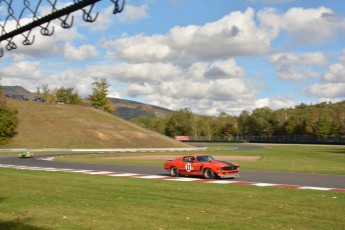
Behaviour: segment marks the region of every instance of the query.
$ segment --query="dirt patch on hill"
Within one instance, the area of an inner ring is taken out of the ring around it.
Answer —
[[[125,160],[132,160],[130,159],[137,160],[167,160],[174,159],[178,157],[177,155],[139,155],[135,156],[123,156],[109,157],[105,159]],[[225,161],[256,161],[260,159],[262,157],[258,156],[214,156],[215,159]]]

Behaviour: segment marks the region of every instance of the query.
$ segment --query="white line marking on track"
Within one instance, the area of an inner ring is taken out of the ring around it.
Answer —
[[[57,172],[55,171],[59,172],[62,171],[60,169],[56,168],[49,168],[44,170],[46,171]]]
[[[62,168],[63,169],[59,169],[59,171],[63,171],[67,172],[74,171],[74,169]]]
[[[135,178],[146,179],[167,179],[170,177],[158,175],[146,175],[144,176],[139,176]]]
[[[186,178],[180,177],[182,178],[169,178],[165,180],[174,181],[184,181],[188,182],[193,181],[199,181],[204,179],[192,178]]]
[[[317,187],[307,186],[303,186],[298,189],[305,189],[318,190],[325,191],[332,190],[332,188]]]
[[[178,177],[180,178],[158,175],[149,175],[132,173],[114,172],[109,171],[87,170],[79,170],[62,168],[62,169],[57,168],[53,168],[47,167],[48,168],[39,167],[21,166],[0,164],[0,168],[11,168],[25,170],[35,170],[48,171],[67,172],[71,172],[84,174],[97,175],[113,176],[120,177],[128,177],[142,179],[158,179],[166,181],[170,181],[193,182],[198,182],[218,184],[231,184],[248,185],[252,185],[262,187],[269,187],[269,186],[278,188],[282,188],[303,189],[305,190],[309,189],[313,190],[326,191],[345,192],[345,189],[333,188],[318,187],[308,186],[303,186],[282,184],[262,183],[249,182],[243,181],[216,180],[208,180],[196,178],[184,177]]]
[[[132,177],[137,175],[141,175],[140,174],[128,173],[117,173],[115,174],[110,174],[109,176],[124,177]]]
[[[40,160],[53,161],[55,158],[56,157],[48,157],[44,158],[38,158],[36,159]]]
[[[220,180],[215,180],[213,181],[207,181],[207,183],[223,184],[230,184],[238,182],[239,181],[234,181]]]
[[[275,186],[279,184],[265,183],[256,183],[252,185],[263,187],[268,186]]]
[[[95,170],[75,170],[70,172],[79,173],[84,173],[95,172]]]
[[[114,172],[106,171],[99,171],[97,172],[89,172],[86,174],[93,175],[97,175],[110,174]]]

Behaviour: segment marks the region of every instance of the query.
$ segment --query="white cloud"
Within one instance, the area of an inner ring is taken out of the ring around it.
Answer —
[[[114,18],[111,11],[113,6],[105,9],[91,28],[99,32],[89,40],[83,33],[87,23],[78,23],[68,30],[61,29],[59,19],[51,24],[55,27],[54,36],[48,37],[42,36],[37,28],[31,33],[36,35],[34,46],[20,47],[9,55],[15,63],[8,66],[1,64],[0,73],[4,84],[13,85],[22,85],[31,90],[46,82],[51,87],[74,87],[83,96],[90,94],[93,78],[106,78],[111,84],[109,95],[115,97],[135,97],[153,104],[173,109],[189,107],[196,113],[215,115],[222,111],[232,114],[262,106],[268,106],[274,109],[294,106],[293,97],[283,95],[268,97],[259,95],[258,90],[271,88],[272,84],[257,76],[267,76],[274,81],[275,76],[287,81],[299,81],[302,85],[307,78],[315,78],[310,81],[322,81],[305,89],[304,94],[310,96],[319,96],[325,98],[338,98],[344,96],[344,73],[345,51],[337,63],[332,63],[324,75],[321,71],[328,64],[326,54],[316,51],[318,46],[308,46],[309,52],[301,48],[294,52],[286,51],[285,46],[288,43],[292,49],[297,45],[321,44],[329,40],[343,23],[332,10],[324,7],[312,9],[292,8],[285,13],[273,8],[266,8],[255,12],[252,8],[241,11],[232,12],[209,23],[174,27],[164,34],[136,34],[131,30],[138,25],[127,24],[128,29],[124,29],[120,25],[120,33],[109,33],[114,23],[133,23],[143,19],[149,19],[149,7],[145,5],[138,6],[126,5],[125,11]],[[262,58],[259,62],[265,65],[268,56],[271,65],[276,67],[277,74],[269,67],[261,66],[257,63],[250,63]],[[99,34],[106,35],[101,46],[96,48]],[[281,47],[281,51],[269,57],[274,51],[271,46],[274,41],[274,47]],[[47,57],[44,61],[31,62],[26,60],[37,60],[36,57]],[[97,59],[92,65],[83,61],[91,58]],[[82,20],[82,13],[79,12],[75,20]],[[275,3],[289,1],[287,0],[268,0]],[[15,41],[19,44],[23,41],[20,35]],[[247,72],[252,73],[255,79],[249,79]],[[48,57],[56,57],[59,63],[52,59]],[[251,56],[260,56],[251,60]],[[115,36],[121,38],[112,40]],[[84,40],[86,44],[79,43]],[[80,62],[67,62],[71,60]]]
[[[329,67],[329,71],[326,73],[324,77],[327,82],[330,82],[335,83],[340,82],[345,83],[345,65],[340,63],[336,63],[338,64],[334,64]]]
[[[99,54],[96,47],[91,45],[83,45],[77,48],[76,48],[71,45],[73,44],[67,43],[65,45],[64,57],[68,60],[73,61],[81,61],[97,57]]]
[[[254,18],[254,9],[248,8],[244,13],[237,11],[229,14],[217,21],[211,22],[201,26],[192,25],[184,27],[177,26],[171,29],[169,33],[165,35],[157,35],[147,36],[143,34],[119,39],[113,42],[106,42],[103,46],[116,48],[116,54],[109,55],[113,57],[125,59],[132,62],[147,62],[164,61],[180,59],[184,57],[193,56],[199,59],[220,58],[225,58],[233,56],[252,55],[264,54],[268,52],[270,43],[277,33],[272,33],[271,29],[257,27]]]
[[[281,28],[290,32],[293,37],[294,37],[298,44],[323,43],[329,39],[334,35],[334,30],[341,26],[341,22],[337,15],[331,9],[323,7],[311,9],[297,8],[292,8],[285,13],[281,18]]]
[[[208,23],[202,26],[198,26],[192,25],[184,27],[175,27],[171,29],[169,36],[172,46],[191,55],[195,55],[201,58],[210,58],[215,57],[219,58],[233,56],[252,55],[263,54],[269,52],[269,45],[272,38],[259,28],[257,28],[254,18],[254,9],[249,8],[243,13],[238,11],[236,12],[232,12],[221,19],[217,21]]]
[[[302,81],[309,77],[318,77],[321,75],[317,71],[313,70],[313,66],[323,66],[327,64],[327,59],[324,54],[319,52],[313,53],[303,53],[299,54],[291,53],[281,53],[272,55],[270,59],[271,64],[277,65],[278,72],[278,76],[283,80]]]
[[[91,66],[88,68],[89,72],[93,73],[97,75],[97,73],[103,73],[103,76],[106,76],[107,78],[123,82],[133,82],[138,83],[153,82],[166,81],[173,80],[180,76],[181,72],[179,67],[169,63],[164,63],[158,62],[156,63],[139,63],[135,64],[123,63],[115,64],[110,66],[106,65],[96,66]]]
[[[263,98],[255,100],[255,108],[268,107],[274,110],[282,108],[287,108],[295,106],[297,103],[294,101],[292,96],[286,95],[288,96],[279,95],[271,98]]]
[[[227,59],[229,60],[223,60],[215,61],[215,62],[211,64],[210,68],[205,73],[205,77],[209,79],[219,79],[236,78],[240,78],[244,77],[244,72],[242,68],[238,66],[237,66],[236,62],[232,59]]]
[[[105,31],[110,28],[111,25],[114,24],[113,8],[115,7],[111,6],[102,10],[102,12],[97,16],[97,20],[90,26],[90,23],[82,22],[82,17],[83,17],[81,13],[80,12],[77,18],[77,24],[83,27],[87,27],[87,29],[90,29],[97,32]]]
[[[37,62],[24,61],[20,61],[8,66],[0,68],[0,78],[2,78],[1,85],[8,85],[12,86],[17,85],[22,86],[31,92],[35,92],[37,87],[40,87],[44,84],[48,84],[49,88],[51,89],[63,87],[72,87],[76,89],[80,95],[85,96],[90,93],[90,87],[94,79],[85,76],[82,70],[76,69],[64,69],[60,72],[51,72],[49,68],[49,64],[44,63],[36,61]],[[60,63],[63,67],[66,63]]]
[[[133,62],[142,62],[170,61],[190,56],[205,60],[212,58],[224,58],[236,56],[264,55],[271,51],[270,45],[273,40],[278,37],[280,30],[287,30],[295,39],[297,43],[303,44],[308,43],[318,43],[323,42],[334,34],[335,29],[341,26],[341,22],[332,10],[322,7],[315,9],[293,8],[283,14],[272,8],[263,9],[257,13],[257,18],[260,24],[258,27],[255,17],[255,13],[253,9],[249,8],[244,12],[237,11],[231,13],[216,21],[207,23],[203,25],[191,25],[183,27],[179,26],[172,28],[168,34],[147,36],[143,34],[122,38],[112,42],[108,42],[108,47],[116,47],[116,53],[109,53],[111,57],[121,58]]]
[[[167,42],[166,37],[161,35],[154,35],[150,37],[141,34],[130,37],[127,37],[119,39],[113,42],[108,42],[104,43],[104,47],[109,47],[113,46],[116,47],[116,52],[114,56],[118,58],[125,59],[129,61],[140,62],[153,62],[171,60],[177,58],[177,54]]]
[[[339,62],[334,64],[330,65],[328,70],[324,75],[323,82],[312,85],[308,87],[304,90],[304,93],[310,96],[314,96],[322,98],[333,98],[331,99],[344,98],[345,96],[345,50],[343,50],[342,54],[338,59]]]
[[[133,23],[148,17],[148,6],[146,5],[142,5],[138,7],[136,6],[130,5],[126,5],[123,12],[119,15],[120,21],[128,23]]]
[[[327,98],[345,98],[345,83],[326,83],[324,84],[315,84],[309,87],[304,91],[307,95],[312,96]]]
[[[341,56],[338,59],[339,62],[334,64],[330,65],[328,72],[324,75],[324,79],[326,82],[337,83],[345,83],[345,49],[344,49]]]
[[[283,64],[294,65],[298,64],[303,65],[320,65],[318,66],[324,65],[327,63],[327,59],[323,53],[317,52],[313,52],[315,53],[303,53],[299,54],[289,53],[283,53],[272,55],[271,60],[272,64]]]
[[[66,30],[61,27],[58,20],[56,20],[51,22],[49,26],[46,28],[48,33],[53,33],[53,36],[44,36],[41,34],[42,28],[39,27],[32,30],[28,38],[31,42],[33,41],[32,45],[26,46],[23,45],[24,37],[22,36],[16,36],[13,40],[16,44],[18,48],[14,50],[6,52],[6,55],[14,55],[18,56],[23,55],[23,57],[28,57],[43,58],[55,56],[56,57],[63,56],[64,48],[64,44],[70,42],[74,40],[82,37],[77,31],[75,26],[67,30]],[[30,19],[23,19],[22,23],[25,24],[31,21]],[[0,46],[7,46],[7,41],[2,41]],[[14,26],[14,20],[8,21],[9,25]],[[27,35],[27,31],[23,34]]]
[[[209,63],[205,62],[193,62],[185,71],[185,78],[188,79],[197,80],[201,80],[203,79],[205,74],[209,69]]]
[[[222,111],[226,111],[230,113],[238,112],[233,108],[244,109],[243,104],[247,104],[247,101],[253,101],[257,95],[257,91],[255,90],[250,82],[246,80],[242,68],[240,68],[232,58],[228,60],[209,62],[198,62],[186,67],[180,66],[179,72],[171,78],[162,77],[163,81],[156,78],[156,82],[152,81],[149,74],[145,77],[151,79],[141,83],[129,83],[127,94],[131,97],[144,98],[154,104],[160,106],[167,107],[171,109],[179,109],[185,107],[192,108],[193,111],[204,114],[218,113]],[[164,72],[159,72],[159,74],[164,74]]]
[[[34,80],[39,80],[39,79],[44,77],[44,76],[40,69],[40,62],[36,62],[20,61],[9,66],[0,68],[0,76],[2,77],[18,79],[22,79],[29,80],[27,79]]]
[[[264,9],[259,11],[257,14],[258,21],[260,22],[260,26],[261,30],[263,30],[268,38],[271,40],[272,40],[278,36],[280,31],[281,23],[281,21],[279,13],[276,9],[272,8],[266,8]]]
[[[112,5],[106,8],[101,10],[101,11],[97,17],[97,19],[93,24],[91,27],[89,23],[82,23],[81,21],[83,16],[81,12],[79,11],[75,13],[79,16],[75,19],[79,20],[78,24],[79,24],[83,27],[87,27],[87,29],[90,29],[97,32],[105,31],[115,24],[119,21],[123,23],[135,23],[139,21],[149,17],[148,12],[148,6],[146,5],[137,6],[126,4],[123,11],[119,14],[114,15],[114,5]]]
[[[342,52],[341,56],[338,58],[339,62],[341,62],[345,63],[345,49],[343,49]]]

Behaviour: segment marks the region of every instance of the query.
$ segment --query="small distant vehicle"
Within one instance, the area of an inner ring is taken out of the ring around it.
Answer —
[[[45,102],[43,99],[39,98],[35,98],[34,101],[37,102]]]
[[[227,162],[223,161],[219,161],[213,158],[212,156],[203,154],[193,154],[195,155],[190,155],[177,158],[173,160],[169,160],[164,163],[164,167],[167,172],[169,172],[172,177],[177,177],[182,175],[195,176],[202,176],[206,179],[225,178],[229,178],[233,179],[234,178],[239,177],[239,165],[235,163]]]
[[[24,151],[26,152],[22,152],[19,154],[19,158],[33,158],[33,153],[29,151]]]

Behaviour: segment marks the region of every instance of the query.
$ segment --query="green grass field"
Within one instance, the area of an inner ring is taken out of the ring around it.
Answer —
[[[285,188],[263,187],[223,184],[212,184],[193,182],[179,182],[85,175],[72,173],[35,171],[0,168],[0,229],[31,229],[35,230],[56,229],[190,229],[324,229],[345,229],[345,193],[330,191],[300,190]],[[345,147],[339,146],[269,145],[269,148],[253,150],[224,150],[238,145],[223,145],[209,146],[209,152],[204,152],[212,155],[255,156],[261,156],[260,161],[247,161],[239,162],[242,169],[282,171],[316,173],[345,174]],[[118,160],[115,156],[137,154],[97,154],[95,155],[83,155],[61,158],[70,161],[92,161],[97,162],[154,165],[162,165],[163,161],[145,160]],[[181,155],[186,154],[180,152],[172,153],[140,153],[140,155]]]
[[[198,182],[178,182],[98,176],[69,173],[17,170],[0,168],[0,178],[2,186],[0,188],[0,229],[32,229],[36,230],[53,229],[220,229],[345,229],[345,194],[336,192],[324,191],[300,190],[279,188],[263,188],[251,186],[197,183]]]
[[[301,190],[282,188],[200,183],[194,182],[179,182],[124,178],[57,172],[34,171],[0,168],[0,229],[9,230],[92,229],[155,229],[159,230],[172,229],[282,229],[321,229],[336,230],[345,229],[345,193],[327,191]],[[9,100],[9,105],[18,110],[19,124],[16,136],[4,148],[102,148],[187,147],[184,144],[143,129],[106,113],[82,106],[58,105],[13,100]],[[263,170],[314,173],[321,173],[345,175],[345,146],[337,146],[269,145],[269,148],[254,150],[226,150],[239,144],[218,144],[209,146],[209,151],[204,153],[219,156],[229,155],[234,156],[261,156],[259,161],[239,161],[242,170]],[[118,159],[114,157],[124,155],[97,154],[61,158],[68,161],[78,161],[153,165],[162,166],[164,160],[138,160]],[[143,153],[139,155],[181,155],[188,154],[179,152],[173,153]],[[0,152],[0,155],[19,154],[15,152]],[[49,152],[41,152],[37,155],[43,155]]]
[[[345,146],[319,146],[297,145],[265,145],[267,148],[252,150],[224,150],[222,149],[247,144],[222,144],[224,145],[212,146],[207,146],[210,151],[200,152],[203,153],[218,156],[222,156],[226,155],[231,156],[260,156],[260,159],[256,161],[241,161],[235,162],[240,164],[242,170],[258,170],[273,171],[296,172],[311,173],[332,174],[345,175]],[[153,165],[162,166],[164,161],[165,160],[156,160],[142,159],[138,160],[134,159],[115,159],[128,155],[174,155],[178,156],[192,153],[184,153],[178,152],[174,153],[168,152],[170,153],[151,153],[129,154],[111,154],[82,155],[57,158],[57,160],[70,161],[94,162],[130,164]]]

